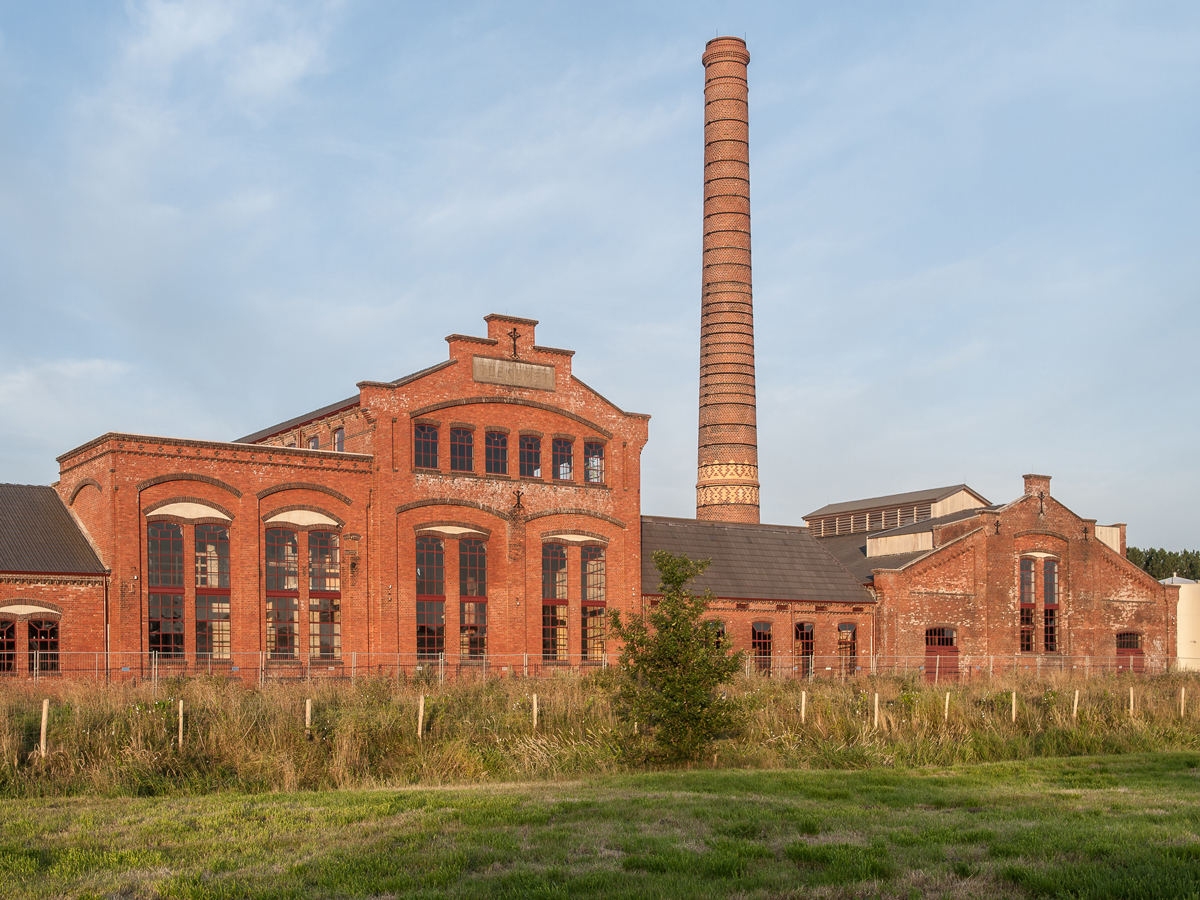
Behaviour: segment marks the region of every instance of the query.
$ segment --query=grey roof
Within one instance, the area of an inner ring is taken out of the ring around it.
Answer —
[[[1181,585],[1186,584],[1196,584],[1197,581],[1185,578],[1177,575],[1172,576],[1164,579],[1160,579],[1160,583],[1165,584],[1177,584]]]
[[[715,597],[780,601],[873,603],[869,593],[803,527],[725,523],[674,518],[642,516],[642,589],[644,594],[659,594],[660,578],[652,559],[654,550],[665,550],[675,554],[686,553],[691,559],[711,559],[711,566],[693,585],[697,591],[711,590]]]
[[[14,573],[71,574],[101,574],[105,569],[78,525],[54,490],[49,486],[0,484],[0,571]]]
[[[870,532],[869,536],[873,538],[887,536],[899,535],[931,531],[933,527],[975,517],[982,512],[997,509],[993,506],[989,506],[962,510],[938,517],[926,519],[907,525],[889,529]]]
[[[937,502],[963,490],[967,491],[980,499],[986,504],[991,502],[965,484],[948,486],[832,504],[823,507],[803,516],[806,521],[816,517],[850,512],[874,510],[887,507]]]
[[[879,532],[825,537],[816,541],[820,546],[828,552],[861,584],[869,584],[873,582],[872,570],[899,568],[920,557],[932,552],[928,550],[872,557],[866,557],[866,546],[868,537],[879,536]]]
[[[254,443],[277,434],[359,404],[361,395],[357,394],[349,398],[328,405],[242,437],[235,439],[232,443]],[[455,360],[447,360],[388,383],[395,386],[404,384],[452,364]]]

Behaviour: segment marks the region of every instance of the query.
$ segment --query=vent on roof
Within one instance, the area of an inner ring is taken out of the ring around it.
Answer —
[[[816,537],[823,537],[847,534],[862,533],[899,527],[930,519],[932,515],[932,504],[921,504],[819,518],[809,521],[810,533]]]

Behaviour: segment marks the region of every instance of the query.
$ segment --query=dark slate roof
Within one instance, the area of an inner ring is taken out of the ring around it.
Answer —
[[[232,443],[254,443],[304,424],[358,405],[361,396],[357,394],[349,398],[328,405],[242,437],[235,439]],[[388,383],[395,386],[403,385],[454,363],[456,360],[447,360]]]
[[[709,568],[693,585],[697,591],[711,590],[714,596],[727,599],[859,603],[872,602],[872,597],[803,527],[725,523],[673,518],[643,516],[641,521],[642,535],[642,589],[644,594],[658,594],[660,578],[652,558],[654,550],[666,550],[676,554],[685,553],[692,559],[712,559]]]
[[[52,487],[32,485],[0,484],[0,571],[12,573],[75,574],[98,574],[106,571],[82,531]]]
[[[859,583],[868,584],[873,582],[872,570],[899,568],[916,559],[933,551],[920,551],[867,558],[866,553],[867,538],[877,536],[882,532],[872,532],[821,538],[816,542],[846,568]]]
[[[985,504],[989,502],[966,484],[959,484],[949,486],[863,499],[827,505],[803,516],[806,521],[813,518],[850,512],[873,510],[887,507],[933,503],[964,490],[981,499]]]

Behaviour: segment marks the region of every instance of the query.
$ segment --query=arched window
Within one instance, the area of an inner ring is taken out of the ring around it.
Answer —
[[[507,475],[507,453],[508,449],[507,434],[502,432],[488,431],[485,436],[485,466],[487,474]]]
[[[59,672],[59,623],[54,620],[31,620],[27,623],[28,638],[29,672]]]
[[[572,480],[573,472],[573,442],[568,439],[555,438],[552,442],[552,477],[556,480]]]
[[[597,662],[603,659],[606,634],[606,585],[605,552],[602,546],[590,545],[581,548],[581,636],[582,642],[581,649],[583,661]]]
[[[605,479],[604,462],[604,447],[603,443],[586,442],[584,451],[585,457],[585,481],[589,483],[603,483]]]
[[[1019,646],[1021,652],[1034,652],[1034,645],[1035,613],[1036,609],[1035,594],[1035,560],[1031,558],[1021,558],[1020,563],[1020,595]]]
[[[436,469],[438,465],[438,432],[436,426],[425,424],[415,425],[414,438],[414,466],[420,468],[431,468]]]
[[[481,659],[487,656],[487,547],[485,542],[479,539],[465,538],[459,541],[460,595],[460,655],[466,659]]]
[[[800,622],[795,625],[795,637],[798,669],[801,675],[806,677],[813,675],[814,659],[814,647],[815,627],[813,623]]]
[[[336,452],[345,452],[345,428],[339,427],[333,432],[333,450]]]
[[[761,674],[769,675],[771,667],[772,645],[771,622],[756,622],[752,624],[751,648],[756,670]]]
[[[1059,564],[1057,560],[1051,559],[1043,559],[1043,644],[1045,652],[1054,652],[1058,651],[1057,630],[1057,616],[1059,597]]]
[[[424,660],[437,659],[445,650],[445,599],[444,576],[444,545],[441,539],[430,536],[419,536],[416,542],[416,638],[418,658]]]
[[[11,620],[0,620],[0,672],[10,673],[16,671],[16,622]]]
[[[148,649],[152,657],[160,659],[181,659],[184,655],[184,604],[183,583],[184,577],[183,530],[181,525],[168,522],[152,522],[147,524],[147,564],[149,592],[147,609]]]
[[[196,651],[198,660],[230,660],[230,547],[228,529],[216,524],[202,524],[195,527]]]
[[[295,660],[298,655],[299,557],[299,542],[297,533],[289,529],[272,528],[267,530],[265,543],[266,599],[266,648],[270,660]]]
[[[473,434],[471,430],[466,428],[452,428],[450,440],[450,465],[451,471],[469,472],[473,471]]]
[[[532,435],[521,435],[519,439],[519,476],[541,478],[540,463],[540,438]]]
[[[856,671],[856,625],[852,623],[839,623],[838,628],[838,648],[839,670],[842,675],[853,675]]]
[[[543,545],[542,564],[542,589],[543,661],[565,662],[568,658],[567,595],[567,562],[566,549],[562,544],[548,543]]]
[[[336,532],[310,531],[308,536],[309,598],[309,657],[324,660],[337,660],[341,658],[340,609],[340,549],[339,536]]]
[[[724,622],[719,620],[706,620],[704,623],[705,628],[709,630],[714,636],[714,644],[719,649],[724,649],[726,640],[726,627]]]

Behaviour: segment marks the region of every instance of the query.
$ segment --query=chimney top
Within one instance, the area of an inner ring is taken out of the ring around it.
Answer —
[[[702,59],[703,65],[707,66],[713,61],[720,58],[735,59],[747,65],[751,60],[744,39],[730,36],[724,36],[708,40]]]
[[[1024,492],[1026,496],[1036,496],[1039,492],[1048,496],[1050,495],[1049,484],[1052,476],[1033,474],[1027,474],[1023,476],[1024,480]]]

